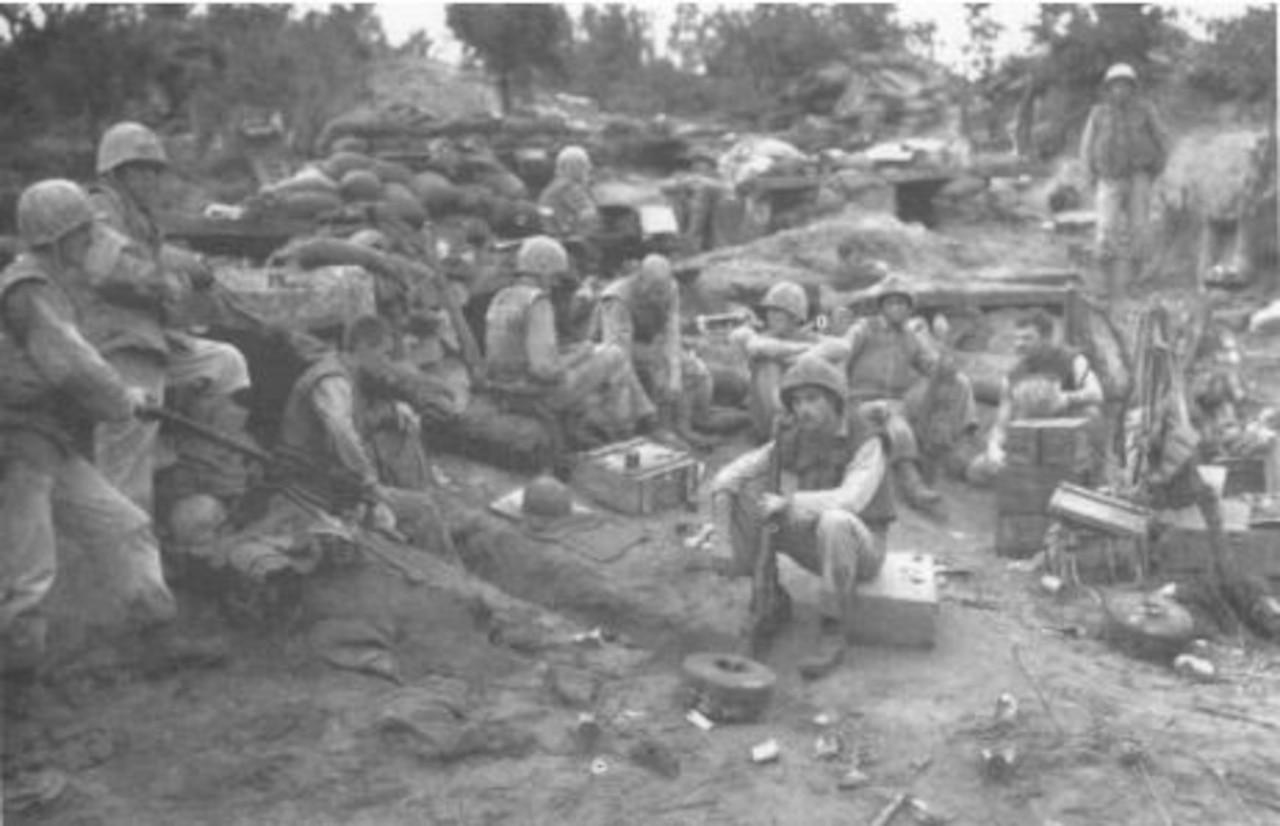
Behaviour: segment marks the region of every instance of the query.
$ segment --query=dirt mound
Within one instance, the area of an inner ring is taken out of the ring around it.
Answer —
[[[834,216],[796,229],[779,232],[742,246],[716,250],[688,260],[686,267],[700,270],[697,291],[709,307],[721,307],[728,302],[750,300],[781,278],[820,290],[826,303],[834,295],[868,286],[859,280],[875,262],[882,262],[889,270],[903,273],[920,284],[953,282],[967,276],[997,278],[1025,269],[1063,265],[1060,253],[1051,245],[1026,244],[1026,229],[997,230],[984,227],[979,233],[958,229],[945,233],[931,231],[918,224],[905,224],[891,214],[850,208]]]

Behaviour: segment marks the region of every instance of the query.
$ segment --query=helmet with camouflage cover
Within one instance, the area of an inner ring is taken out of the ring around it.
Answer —
[[[28,246],[35,248],[53,244],[75,230],[92,224],[94,216],[86,194],[76,183],[64,179],[49,179],[30,186],[21,194],[17,207],[17,222],[20,236]]]
[[[578,181],[585,181],[591,170],[591,160],[586,150],[579,146],[573,145],[564,147],[558,154],[556,160],[556,175]]]
[[[104,175],[128,163],[143,163],[161,166],[168,166],[168,157],[156,133],[144,125],[134,122],[122,122],[111,127],[103,134],[98,147],[96,162],[97,175]]]
[[[781,399],[789,410],[792,406],[792,398],[795,392],[803,387],[814,387],[827,391],[831,396],[838,410],[843,410],[848,387],[846,377],[840,369],[826,360],[809,354],[800,358],[783,376],[780,388]]]
[[[788,313],[798,321],[803,323],[809,316],[809,304],[808,297],[805,291],[800,285],[787,281],[782,281],[771,287],[765,295],[761,303],[761,307],[781,310]]]
[[[522,512],[530,516],[548,518],[567,516],[572,511],[572,494],[565,485],[553,477],[545,475],[532,480],[525,488],[522,499]]]
[[[567,253],[563,246],[553,238],[544,235],[527,238],[523,241],[518,251],[516,266],[518,273],[550,278],[565,272],[569,269],[569,261]]]
[[[902,275],[895,273],[884,277],[873,289],[873,293],[876,297],[877,305],[882,306],[887,299],[894,297],[900,297],[905,299],[910,307],[915,308],[915,296],[910,285]]]

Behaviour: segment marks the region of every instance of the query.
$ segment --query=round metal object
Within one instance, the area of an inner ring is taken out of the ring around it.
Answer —
[[[684,660],[682,668],[686,683],[692,695],[693,706],[711,719],[720,722],[746,722],[758,718],[769,704],[776,682],[776,675],[770,668],[751,659],[730,653],[703,652],[690,655]]]
[[[1195,620],[1187,609],[1170,598],[1158,594],[1122,593],[1107,596],[1104,602],[1109,640],[1119,648],[1137,657],[1161,661],[1169,660],[1188,647],[1195,638]]]

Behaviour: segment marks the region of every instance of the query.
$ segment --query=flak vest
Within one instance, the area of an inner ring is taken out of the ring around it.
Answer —
[[[1102,179],[1121,179],[1130,177],[1138,173],[1159,174],[1165,162],[1162,148],[1156,136],[1154,111],[1150,102],[1138,100],[1122,108],[1109,103],[1098,104],[1091,115],[1095,120],[1092,153],[1094,172]]]
[[[871,438],[885,439],[882,434],[873,433],[868,424],[856,415],[847,415],[845,434],[810,434],[798,428],[787,428],[779,437],[776,447],[782,469],[797,476],[799,491],[835,489],[842,483],[848,466],[864,443]],[[896,519],[896,510],[889,478],[886,472],[871,499],[858,515],[868,527],[874,530],[882,530]]]
[[[892,328],[879,317],[868,320],[869,333],[861,352],[850,362],[848,375],[849,398],[855,401],[867,401],[881,399],[902,399],[917,379],[912,364],[913,349],[918,345],[911,333],[903,329]]]
[[[638,282],[633,277],[616,282],[605,289],[600,302],[619,301],[625,306],[631,318],[633,338],[639,344],[650,344],[666,331],[668,318],[673,306],[672,290],[663,290],[660,294],[654,290],[642,290],[637,286]]]
[[[64,314],[78,323],[79,315],[65,288],[29,255],[22,255],[0,273],[0,428],[31,429],[46,435],[65,448],[86,448],[92,433],[93,422],[74,400],[51,385],[39,371],[24,347],[7,328],[4,305],[13,290],[22,284],[37,283],[51,287],[44,295]]]
[[[354,413],[357,425],[360,421],[362,402],[354,374],[336,353],[324,356],[302,373],[296,381],[286,401],[281,418],[280,440],[282,445],[303,455],[317,459],[328,458],[332,454],[330,432],[313,407],[312,396],[317,385],[328,378],[342,378],[351,383]]]
[[[529,284],[515,284],[500,291],[493,299],[486,313],[486,357],[491,377],[501,382],[517,382],[529,379],[529,362],[527,346],[528,315],[532,306],[539,300],[549,300],[546,292],[539,287]]]

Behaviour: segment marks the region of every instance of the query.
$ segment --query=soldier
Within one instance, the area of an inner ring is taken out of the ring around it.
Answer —
[[[822,578],[823,589],[818,641],[814,652],[800,664],[801,674],[811,680],[827,674],[843,660],[849,612],[858,582],[874,578],[885,559],[889,526],[896,516],[887,474],[888,446],[886,435],[845,401],[849,391],[841,369],[822,359],[806,355],[782,377],[781,394],[787,412],[776,440],[736,459],[718,473],[712,484],[712,506],[719,535],[729,538],[733,558],[727,572],[743,577],[753,573],[762,525],[775,518],[780,528],[775,547],[793,558],[800,566]],[[766,479],[772,461],[781,469],[781,491],[768,491]],[[790,614],[790,599],[783,590],[778,603],[780,616],[771,619],[770,626],[785,622]]]
[[[422,444],[418,417],[406,404],[388,395],[395,389],[387,379],[394,334],[387,322],[371,315],[354,320],[347,332],[342,353],[323,356],[297,379],[285,404],[280,427],[280,445],[303,457],[339,466],[362,481],[373,503],[373,525],[394,531],[399,523],[408,537],[419,544],[434,544],[452,555],[452,542],[440,511],[428,491],[433,482]]]
[[[569,267],[567,252],[557,241],[544,235],[526,239],[518,251],[515,282],[499,291],[490,304],[486,319],[486,357],[489,377],[499,389],[534,394],[556,414],[574,420],[564,430],[582,442],[612,441],[630,436],[637,428],[645,428],[655,417],[655,407],[642,388],[625,350],[610,341],[602,344],[581,343],[561,349],[548,287]]]
[[[251,381],[244,356],[230,344],[193,336],[176,326],[194,290],[204,293],[215,283],[211,272],[197,256],[166,243],[155,216],[160,178],[169,162],[156,134],[140,124],[126,122],[113,126],[102,136],[97,155],[98,182],[89,197],[98,219],[133,241],[130,254],[114,260],[111,286],[97,285],[95,300],[103,320],[89,336],[123,377],[161,399],[169,392],[170,400],[185,412],[224,431],[241,430],[248,414],[232,399],[246,395]],[[96,436],[96,464],[113,483],[150,514],[152,510],[158,424],[134,420],[101,425]],[[230,488],[215,492],[225,496],[243,492],[242,480],[222,483]]]
[[[1100,465],[1105,455],[1106,430],[1103,412],[1104,390],[1086,355],[1053,341],[1054,324],[1052,318],[1042,310],[1018,320],[1015,347],[1020,359],[1003,383],[997,416],[989,436],[987,452],[971,464],[969,478],[977,484],[989,484],[1005,465],[1005,441],[1009,423],[1016,418],[1085,417],[1091,421],[1091,441],[1095,455],[1095,467]]]
[[[1117,299],[1141,272],[1143,258],[1147,254],[1149,206],[1153,181],[1163,170],[1169,154],[1170,142],[1167,132],[1153,104],[1137,97],[1137,74],[1130,65],[1118,63],[1109,68],[1104,79],[1105,99],[1091,110],[1081,141],[1081,160],[1091,185],[1096,183],[1097,208],[1096,255],[1104,280],[1103,288],[1108,299]]]
[[[889,276],[876,287],[879,315],[854,323],[839,344],[847,359],[850,400],[854,405],[881,407],[891,445],[890,461],[899,491],[910,506],[930,512],[941,504],[941,495],[924,483],[921,474],[921,456],[916,436],[910,422],[932,419],[938,412],[917,410],[916,406],[925,403],[936,404],[950,394],[931,394],[924,390],[938,375],[940,356],[932,343],[908,323],[916,302],[909,288],[899,277]],[[975,411],[971,391],[958,397],[950,414],[957,418],[973,418]],[[819,351],[832,359],[825,344]]]
[[[751,387],[748,404],[757,441],[764,441],[772,431],[773,420],[784,411],[780,394],[780,385],[783,374],[800,358],[820,342],[821,336],[808,325],[809,309],[808,297],[801,285],[784,281],[776,284],[767,291],[761,303],[765,318],[763,329],[758,331],[747,325],[732,333],[732,338],[744,352],[750,369]]]
[[[43,649],[45,628],[39,605],[53,583],[57,567],[57,545],[68,538],[93,560],[101,563],[107,591],[150,633],[175,617],[174,599],[162,575],[159,551],[149,518],[88,461],[94,423],[125,421],[153,401],[144,388],[129,385],[88,341],[81,327],[95,309],[79,284],[87,279],[90,262],[117,246],[109,230],[97,225],[84,191],[67,180],[46,180],[27,189],[20,197],[17,212],[20,232],[29,249],[0,275],[0,468],[4,474],[0,489],[0,574],[0,633],[5,641],[4,667],[32,671]],[[143,636],[153,654],[180,655],[166,636]],[[220,656],[208,649],[190,654]]]
[[[637,272],[613,282],[602,292],[592,335],[626,352],[637,374],[654,399],[662,426],[690,444],[698,445],[705,440],[694,429],[712,429],[712,376],[706,364],[683,346],[678,285],[675,280],[668,259],[658,254],[649,254],[643,260]]]
[[[578,146],[569,146],[562,149],[557,156],[555,177],[542,193],[538,204],[550,212],[548,231],[559,238],[583,240],[591,236],[599,227],[599,213],[589,185],[592,168],[590,158],[585,150]]]

